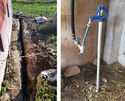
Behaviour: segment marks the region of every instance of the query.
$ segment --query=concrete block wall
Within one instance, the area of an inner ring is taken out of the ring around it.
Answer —
[[[120,45],[118,59],[119,63],[123,65],[125,68],[125,20],[124,18],[124,23],[122,32]]]
[[[124,26],[125,26],[124,20],[125,18],[125,0],[110,0],[109,9],[109,17],[107,25],[106,37],[105,41],[104,54],[104,58],[103,56],[104,61],[105,61],[109,64],[114,63],[112,62],[117,62],[117,61],[121,63],[121,64],[125,66],[125,62],[122,61],[125,61],[125,54],[124,56],[125,50],[125,45],[124,41],[125,35],[124,36],[125,32],[124,33],[125,28]]]
[[[74,44],[72,40],[70,18],[70,0],[61,0],[61,62],[62,68],[65,68],[66,66],[73,65],[83,65],[89,62],[93,62],[95,58],[96,60],[97,54],[97,45],[98,27],[98,22],[94,20],[90,27],[90,29],[88,35],[86,39],[85,47],[85,51],[82,57],[84,58],[81,60],[78,59],[78,55],[79,51],[78,47]],[[97,7],[100,5],[104,5],[107,9],[109,5],[109,0],[75,0],[75,21],[76,37],[80,37],[82,39],[85,33],[85,32],[89,18],[89,16],[93,16],[95,15],[97,11]],[[104,22],[103,25],[102,42],[102,48],[101,54],[103,55],[104,37],[105,37],[106,29],[106,22]]]

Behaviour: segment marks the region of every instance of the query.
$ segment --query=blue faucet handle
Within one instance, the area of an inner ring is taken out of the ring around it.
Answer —
[[[82,60],[82,56],[79,56],[79,59]]]
[[[92,22],[94,20],[98,20],[98,22],[102,22],[107,21],[108,17],[109,17],[109,13],[108,8],[107,10],[104,6],[100,5],[99,4],[98,9],[96,15],[89,18],[89,21]],[[106,12],[106,18],[105,18],[102,16],[100,16],[101,9],[102,10]]]
[[[80,41],[81,39],[80,38],[76,38],[76,40]]]

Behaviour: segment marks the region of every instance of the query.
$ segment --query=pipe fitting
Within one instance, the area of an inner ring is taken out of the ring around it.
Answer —
[[[81,52],[77,54],[79,54],[79,59],[82,59],[82,55],[84,52],[84,44],[80,45],[79,42],[80,44],[79,40],[73,40],[75,44],[76,44],[80,51]]]
[[[83,54],[84,52],[84,45],[82,45],[78,48],[80,49],[80,54]]]
[[[79,57],[80,61],[82,58],[82,54],[80,54]]]

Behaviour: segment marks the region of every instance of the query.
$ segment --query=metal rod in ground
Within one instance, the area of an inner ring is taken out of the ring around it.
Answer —
[[[100,73],[100,60],[101,46],[101,41],[102,27],[102,22],[99,22],[98,35],[98,43],[97,56],[97,74],[96,87],[96,92],[100,91],[99,90],[99,81],[100,77],[99,79]]]

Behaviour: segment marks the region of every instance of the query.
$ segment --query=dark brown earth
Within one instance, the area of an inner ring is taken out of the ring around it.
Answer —
[[[125,68],[118,63],[114,63],[108,66],[103,61],[101,64],[100,82],[100,90],[97,94],[95,91],[96,85],[96,66],[92,64],[90,64],[83,66],[80,67],[81,71],[82,72],[78,75],[72,77],[66,78],[64,78],[64,87],[63,87],[61,95],[62,95],[62,101],[125,101]],[[105,79],[103,78],[107,79],[107,82],[105,82],[101,79]]]

